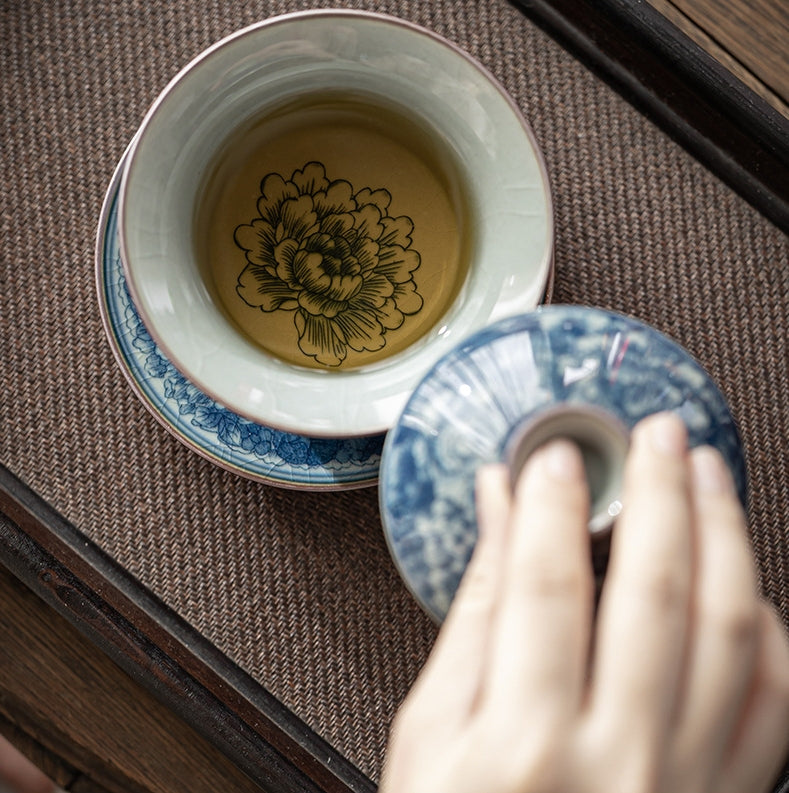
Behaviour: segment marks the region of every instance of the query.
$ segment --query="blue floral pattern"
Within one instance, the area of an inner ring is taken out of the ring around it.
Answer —
[[[625,316],[600,310],[573,306],[547,306],[525,315],[503,320],[475,334],[436,364],[415,390],[384,446],[379,489],[382,519],[391,552],[404,579],[418,601],[437,622],[444,618],[477,539],[473,480],[480,464],[502,460],[511,431],[522,421],[543,409],[562,402],[591,405],[614,413],[629,429],[650,413],[667,410],[676,412],[687,426],[691,445],[712,444],[720,450],[732,470],[742,502],[746,501],[746,469],[740,438],[724,397],[710,377],[685,350],[653,328]]]
[[[192,449],[223,466],[250,478],[271,484],[309,489],[340,489],[372,485],[377,481],[383,435],[355,438],[311,438],[287,433],[249,421],[218,404],[185,378],[162,353],[148,332],[134,306],[124,277],[117,234],[117,194],[119,177],[117,172],[106,198],[102,221],[103,244],[98,264],[101,307],[106,319],[111,342],[136,392],[170,432]]]

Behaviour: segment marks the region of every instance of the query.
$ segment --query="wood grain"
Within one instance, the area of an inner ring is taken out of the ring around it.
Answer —
[[[5,564],[17,577],[135,680],[176,712],[176,717],[194,726],[197,732],[271,793],[364,793],[374,789],[373,783],[262,688],[242,675],[227,659],[217,660],[215,649],[156,600],[95,547],[39,497],[0,464],[0,564]]]
[[[105,789],[109,793],[171,793],[180,789],[198,793],[259,793],[263,789],[244,775],[225,757],[128,676],[7,571],[0,566],[0,689],[0,717],[20,731],[5,729],[13,743],[15,735],[23,750],[34,744],[61,759],[62,766],[76,769],[81,774],[73,785],[75,792]],[[44,753],[37,751],[40,764]]]
[[[718,15],[713,19],[708,6],[715,12],[719,10],[718,3],[708,3],[703,0],[649,0],[649,3],[747,86],[789,119],[789,97],[786,92],[789,74],[789,3],[781,7],[775,1],[757,0],[757,6],[763,10],[760,14],[757,8],[756,18],[763,20],[774,17],[771,38],[757,31],[759,23],[749,20],[749,25],[741,27],[733,23],[731,18],[718,19]],[[724,36],[721,26],[729,32]],[[751,43],[753,50],[745,45]]]
[[[263,789],[244,777],[233,764],[140,687],[31,592],[0,568],[0,714],[18,742],[24,741],[32,755],[51,768],[78,769],[74,781],[61,777],[73,793],[164,793],[168,791],[259,791]],[[775,1],[751,0],[732,11],[734,0],[649,0],[697,41],[741,79],[786,114],[788,66],[785,15]]]
[[[672,2],[782,98],[784,102],[789,102],[789,4],[782,0],[672,0]]]

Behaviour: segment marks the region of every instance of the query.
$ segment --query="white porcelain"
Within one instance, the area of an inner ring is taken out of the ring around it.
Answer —
[[[380,433],[391,427],[415,385],[437,360],[467,335],[495,320],[535,308],[544,295],[552,269],[553,225],[549,181],[532,132],[513,101],[483,67],[447,40],[404,21],[374,13],[332,10],[300,13],[273,18],[239,31],[205,51],[171,81],[146,116],[127,159],[120,190],[119,229],[125,274],[135,305],[153,338],[177,368],[206,394],[240,415],[267,426],[305,435],[335,437]],[[268,354],[237,331],[216,306],[199,273],[192,251],[192,220],[198,188],[207,163],[235,127],[305,86],[312,90],[325,86],[371,92],[407,108],[445,142],[465,171],[460,178],[469,187],[473,233],[469,272],[459,295],[440,321],[410,348],[375,364],[346,371],[326,371],[291,365]]]

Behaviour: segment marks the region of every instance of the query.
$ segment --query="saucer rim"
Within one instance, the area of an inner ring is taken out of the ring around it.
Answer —
[[[249,480],[285,489],[318,492],[354,490],[377,486],[381,457],[379,452],[377,464],[369,466],[370,472],[358,478],[339,481],[330,477],[332,472],[328,472],[324,481],[317,482],[296,479],[292,476],[276,476],[252,470],[229,459],[226,454],[217,454],[216,449],[228,450],[232,456],[234,450],[218,442],[203,446],[187,435],[171,422],[161,409],[143,389],[124,356],[110,313],[106,296],[105,259],[108,225],[120,188],[121,177],[130,151],[134,143],[134,137],[126,147],[113,172],[104,195],[95,240],[94,263],[94,276],[98,306],[105,337],[118,367],[123,374],[132,391],[154,418],[177,440],[192,451],[221,468]],[[284,436],[309,437],[286,431],[248,419],[215,400],[192,381],[185,378],[200,393],[215,402],[218,408],[254,425]],[[155,339],[151,336],[160,356],[180,374],[182,374],[164,353]],[[350,441],[357,439],[374,437],[374,435],[335,438]],[[143,326],[148,330],[134,303],[131,303]],[[322,467],[316,466],[308,470],[327,470]]]

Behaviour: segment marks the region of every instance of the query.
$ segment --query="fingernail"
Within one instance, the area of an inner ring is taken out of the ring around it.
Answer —
[[[577,446],[568,440],[562,439],[554,439],[539,449],[534,454],[534,465],[539,467],[543,473],[555,479],[567,481],[576,480],[584,476],[583,460]]]
[[[659,453],[675,457],[684,455],[687,449],[687,431],[683,422],[676,415],[669,413],[663,413],[651,417],[645,421],[644,431],[652,448]]]
[[[694,481],[699,490],[703,492],[722,494],[733,491],[734,487],[732,478],[727,466],[719,452],[711,447],[701,447],[694,450],[691,457]]]

